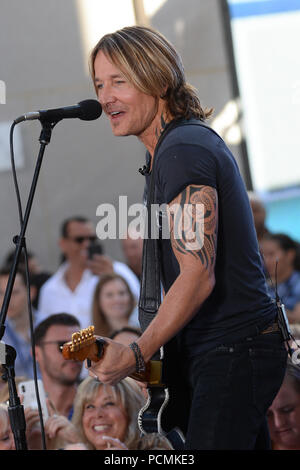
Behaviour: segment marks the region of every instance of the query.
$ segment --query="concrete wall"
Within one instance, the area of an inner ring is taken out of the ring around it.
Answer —
[[[134,137],[113,138],[108,122],[102,116],[99,120],[87,123],[79,120],[64,120],[54,129],[51,142],[46,151],[27,233],[27,247],[37,254],[45,268],[56,270],[59,258],[57,243],[59,225],[64,218],[74,214],[84,214],[97,223],[96,212],[97,206],[103,202],[117,204],[119,195],[127,195],[129,204],[140,202],[143,190],[143,178],[137,171],[144,159],[144,148]],[[68,105],[90,97],[94,98],[94,90],[86,72],[86,55],[81,36],[79,12],[76,0],[25,0],[1,0],[0,29],[0,79],[5,81],[7,90],[6,104],[0,104],[0,122],[9,122],[25,112]],[[231,85],[223,34],[219,0],[167,0],[151,20],[153,25],[169,38],[181,53],[189,81],[200,90],[200,96],[204,105],[213,106],[217,114],[231,97]],[[19,232],[18,212],[12,181],[11,171],[1,171],[0,176],[0,262],[8,250],[13,248],[12,237]],[[24,150],[24,163],[18,172],[23,204],[26,200],[39,147],[40,122],[31,122],[20,124]],[[119,240],[104,242],[106,252],[118,259],[123,259]],[[105,19],[105,1],[102,13]]]
[[[121,140],[113,138],[109,125],[102,116],[98,121],[86,122],[75,119],[61,121],[53,131],[51,142],[46,150],[27,234],[27,247],[36,252],[44,266],[56,269],[59,257],[57,246],[58,228],[63,219],[74,214],[86,215],[96,222],[96,208],[102,202],[117,203],[119,194],[128,196],[130,203],[140,201],[143,189],[143,177],[138,175],[137,170],[144,158],[144,151],[140,143],[133,137]],[[25,112],[73,104],[90,97],[95,98],[93,86],[86,72],[86,54],[83,47],[76,0],[28,0],[21,2],[14,0],[2,0],[0,20],[0,78],[5,81],[7,88],[6,105],[0,105],[0,122],[9,122]],[[7,250],[14,248],[11,237],[20,231],[15,194],[13,189],[11,171],[0,172],[0,254],[1,262]],[[40,124],[38,120],[21,124],[24,152],[24,165],[18,172],[22,198],[25,205],[39,147]],[[119,240],[105,243],[109,252],[120,258]]]

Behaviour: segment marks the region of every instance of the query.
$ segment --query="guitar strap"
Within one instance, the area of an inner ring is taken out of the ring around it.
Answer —
[[[148,188],[146,208],[147,208],[147,218],[145,226],[145,232],[143,245],[142,266],[142,271],[139,304],[139,320],[142,332],[146,329],[156,315],[161,303],[161,292],[160,259],[159,246],[157,236],[152,237],[151,234],[158,232],[152,229],[152,224],[158,223],[156,214],[152,213],[152,207],[155,202],[155,169],[157,152],[162,142],[171,129],[177,126],[179,121],[173,121],[167,125],[159,139],[154,153],[152,169],[150,176],[150,183]],[[155,360],[160,360],[160,353],[158,350],[151,359]],[[153,215],[155,218],[153,221]]]
[[[151,208],[154,203],[155,194],[154,173],[154,164],[153,164],[147,198],[147,211],[146,216],[147,216],[143,246],[142,265],[142,272],[139,303],[139,319],[142,331],[144,331],[153,319],[159,308],[161,301],[160,276],[160,265],[158,241],[155,237],[151,238]],[[156,223],[155,219],[152,223]]]

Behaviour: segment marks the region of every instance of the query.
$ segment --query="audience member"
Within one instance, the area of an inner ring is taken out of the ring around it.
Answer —
[[[135,274],[140,281],[142,273],[142,264],[143,244],[143,240],[139,234],[135,231],[130,230],[132,231],[128,231],[126,239],[122,239],[121,244],[123,252],[126,262],[129,267]]]
[[[150,450],[155,449],[168,450],[173,449],[167,439],[157,434],[149,434],[142,436],[138,427],[138,412],[143,405],[145,400],[137,384],[132,379],[128,378],[123,380],[116,385],[112,386],[101,384],[98,380],[88,377],[79,385],[74,404],[74,414],[72,420],[72,424],[77,431],[78,435],[77,443],[82,443],[90,450]],[[66,429],[71,425],[66,422]],[[69,444],[66,439],[65,445]]]
[[[6,405],[2,403],[0,405],[0,450],[15,450],[15,444],[13,435],[10,424],[8,412],[7,405]]]
[[[271,297],[275,298],[276,283],[279,297],[285,305],[290,323],[295,323],[300,322],[299,308],[300,296],[300,273],[299,250],[299,244],[286,234],[269,234],[264,237],[260,244],[267,275],[268,290]]]
[[[39,416],[38,411],[30,408],[25,408],[24,412],[26,423],[26,438],[28,449],[32,450],[37,448],[37,450],[42,449],[41,431],[40,424],[40,420]],[[4,386],[0,389],[0,403],[7,408],[9,403],[10,396],[7,382],[4,382]],[[15,382],[17,390],[20,383],[29,380],[25,377],[19,376],[15,378]],[[11,432],[10,424],[8,422],[8,430]],[[21,394],[20,397],[21,403],[23,403],[23,398]]]
[[[45,427],[46,441],[47,450],[55,450],[63,448],[66,443],[70,444],[74,444],[78,443],[78,434],[74,426],[65,416],[56,414],[58,413],[52,413],[45,423]]]
[[[9,397],[9,390],[7,381],[3,379],[4,369],[0,371],[2,376],[1,379],[0,398],[0,403],[8,403]],[[24,376],[16,376],[14,379],[17,389],[18,389],[19,382],[20,383],[25,381],[29,379],[28,378]]]
[[[39,293],[42,286],[50,277],[51,273],[47,271],[42,270],[41,266],[37,257],[33,252],[27,251],[29,276],[30,274],[31,298],[32,304],[36,310],[37,308],[38,310]],[[15,250],[9,252],[5,258],[4,263],[5,266],[10,267],[13,262],[15,254]],[[25,256],[23,252],[21,252],[18,265],[21,270],[25,272]]]
[[[116,274],[108,274],[101,277],[96,287],[94,294],[92,311],[93,313],[92,323],[95,328],[95,334],[102,336],[110,336],[113,331],[129,325],[129,320],[134,312],[135,304],[135,299],[125,279]]]
[[[48,315],[66,311],[77,317],[80,323],[81,328],[85,328],[91,324],[92,311],[92,301],[95,288],[99,279],[103,274],[115,272],[123,276],[127,281],[136,298],[138,298],[139,292],[139,281],[129,268],[123,263],[111,260],[108,256],[102,255],[94,255],[92,260],[88,260],[88,248],[91,242],[95,241],[96,237],[93,225],[89,220],[83,217],[71,217],[63,222],[61,229],[61,235],[59,243],[60,248],[65,258],[65,262],[60,267],[56,273],[42,286],[40,293],[39,309],[43,314]]]
[[[266,225],[266,210],[264,206],[263,202],[260,198],[255,192],[249,191],[248,195],[253,215],[255,228],[256,230],[257,238],[259,242],[264,238],[264,236],[270,233]]]
[[[51,274],[44,272],[37,274],[32,274],[30,278],[31,293],[32,303],[35,309],[38,310],[40,292],[42,287],[45,283],[51,276]]]
[[[19,269],[16,274],[15,280],[8,309],[5,325],[5,333],[2,339],[7,344],[11,346],[16,350],[17,356],[15,362],[15,374],[18,376],[25,376],[28,378],[33,378],[33,366],[31,340],[30,329],[27,294],[26,279],[24,272]],[[0,303],[2,305],[10,272],[10,268],[6,267],[0,270]],[[32,308],[33,320],[34,326],[40,319],[40,314]]]
[[[38,274],[42,272],[43,272],[41,266],[37,257],[33,252],[27,250],[28,264],[29,273],[33,275],[34,274]],[[15,250],[13,250],[8,252],[4,260],[4,265],[7,266],[11,266],[13,262],[15,254]],[[24,252],[21,252],[19,260],[19,265],[18,263],[19,268],[25,271],[25,257]]]
[[[41,372],[41,376],[47,396],[55,414],[59,414],[71,419],[73,411],[73,403],[80,378],[82,363],[77,361],[65,360],[62,355],[62,348],[63,344],[70,341],[73,333],[78,331],[80,325],[77,319],[73,316],[66,313],[63,313],[50,316],[39,324],[35,329],[36,357]]]
[[[299,366],[292,363],[289,359],[288,362],[285,377],[282,385],[267,414],[270,434],[273,450],[300,450],[300,370]]]
[[[24,412],[26,424],[26,442],[28,450],[42,450],[42,444],[40,424],[38,413],[37,411],[30,408],[25,408]],[[5,403],[0,403],[0,450],[15,450],[15,439],[13,435],[8,412],[8,405]]]
[[[290,324],[290,330],[293,337],[296,341],[298,344],[300,341],[300,323]]]
[[[3,390],[4,390],[7,383],[6,382],[4,379],[4,372],[5,372],[3,367],[1,363],[0,365],[0,403],[4,401],[4,400],[1,399],[1,394],[2,396]]]
[[[116,330],[110,335],[110,339],[114,339],[113,340],[125,345],[128,345],[137,340],[141,335],[141,331],[140,329],[128,326],[126,326],[118,330]]]

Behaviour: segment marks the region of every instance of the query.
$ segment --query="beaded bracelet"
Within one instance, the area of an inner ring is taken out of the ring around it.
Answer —
[[[136,372],[139,373],[145,372],[146,368],[145,362],[140,349],[137,343],[135,342],[134,342],[129,345],[129,346],[132,350],[134,353],[136,361]]]

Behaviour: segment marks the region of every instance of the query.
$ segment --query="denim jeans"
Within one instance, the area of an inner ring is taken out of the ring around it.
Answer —
[[[267,425],[265,416],[267,410],[272,403],[283,381],[286,366],[287,354],[280,332],[274,332],[247,338],[235,344],[228,344],[220,346],[203,355],[194,357],[190,362],[189,373],[189,381],[191,389],[192,402],[185,448],[189,450],[242,450],[270,448]]]

